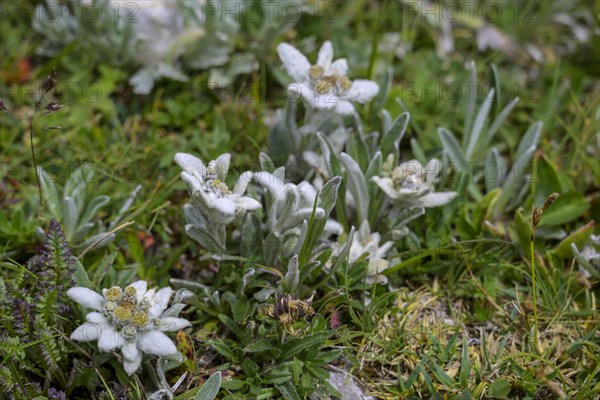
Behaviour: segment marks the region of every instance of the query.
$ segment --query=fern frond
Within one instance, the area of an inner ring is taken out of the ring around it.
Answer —
[[[38,301],[36,305],[36,316],[43,319],[49,326],[54,326],[57,319],[59,308],[59,304],[58,299],[59,293],[55,290],[46,292],[40,295]]]
[[[58,371],[60,367],[59,363],[62,359],[62,356],[56,338],[50,329],[39,318],[36,322],[36,328],[40,340],[39,347],[41,354],[47,369],[52,373]]]
[[[5,364],[0,364],[0,388],[4,393],[10,392],[17,386],[17,382],[15,381],[9,368]]]
[[[61,287],[65,282],[71,287],[73,283],[72,278],[72,266],[74,261],[71,249],[65,238],[64,233],[59,222],[53,218],[50,222],[45,241],[44,248],[41,253],[41,262],[54,276],[54,284]]]

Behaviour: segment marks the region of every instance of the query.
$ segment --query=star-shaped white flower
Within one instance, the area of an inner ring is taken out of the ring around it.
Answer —
[[[317,63],[312,66],[306,57],[294,47],[286,43],[280,44],[277,49],[280,58],[286,71],[295,82],[288,86],[288,91],[301,96],[312,109],[329,110],[341,115],[348,115],[354,112],[353,102],[364,104],[369,101],[379,93],[379,87],[375,82],[368,80],[351,80],[347,77],[348,67],[346,59],[333,60],[333,48],[330,42],[326,40],[319,51]]]
[[[135,57],[142,65],[153,65],[166,60],[170,56],[176,56],[183,51],[182,46],[177,46],[185,29],[184,22],[184,16],[177,2],[162,0],[111,0],[112,8],[123,24],[132,24],[132,47],[135,51]]]
[[[292,183],[285,183],[278,177],[273,174],[262,171],[254,174],[254,180],[268,190],[271,194],[273,198],[273,203],[268,210],[268,219],[267,223],[271,232],[281,235],[289,231],[295,230],[299,232],[301,224],[306,220],[310,219],[313,212],[313,207],[317,198],[318,192],[316,188],[308,182],[304,181],[297,185]],[[330,219],[326,221],[325,232],[330,233],[340,234],[343,230],[340,224]],[[315,212],[315,217],[319,218],[325,216],[325,210],[321,207],[316,207]]]
[[[396,167],[391,173],[384,177],[374,176],[372,179],[385,193],[393,202],[403,204],[409,206],[416,206],[429,208],[441,206],[447,204],[455,198],[457,194],[456,192],[433,192],[433,185],[436,181],[441,169],[441,163],[435,159],[431,159],[423,169],[422,164],[415,160],[405,162]]]
[[[349,263],[353,264],[366,253],[366,260],[369,261],[365,281],[372,285],[375,281],[379,284],[387,284],[387,277],[380,274],[389,267],[390,263],[385,258],[387,254],[394,244],[390,241],[380,245],[381,237],[379,233],[375,232],[371,233],[368,222],[365,221],[355,235],[349,253]]]
[[[67,294],[71,299],[85,307],[96,310],[86,315],[86,322],[75,330],[71,335],[71,339],[78,341],[98,341],[98,347],[101,351],[108,352],[121,349],[125,371],[131,376],[140,366],[143,353],[166,357],[179,354],[174,343],[162,332],[171,332],[180,330],[191,325],[188,320],[176,317],[182,308],[182,304],[176,304],[166,309],[173,290],[168,287],[159,290],[153,289],[147,290],[147,281],[137,281],[124,288],[115,287],[103,290],[101,295],[87,288],[81,287],[75,287],[68,290]]]
[[[230,154],[226,153],[221,155],[206,166],[199,158],[187,153],[177,153],[174,160],[182,169],[181,177],[188,185],[190,194],[203,215],[211,222],[226,224],[244,216],[246,212],[256,210],[262,207],[261,203],[254,199],[244,195],[247,187],[253,176],[252,172],[247,172],[241,175],[234,188],[230,190],[225,181],[230,165]]]

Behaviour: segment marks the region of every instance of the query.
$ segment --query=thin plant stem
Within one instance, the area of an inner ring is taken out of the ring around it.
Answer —
[[[534,246],[535,232],[535,228],[536,227],[532,226],[530,245],[531,268],[532,290],[533,307],[534,317],[534,329],[533,338],[535,346],[537,347],[538,339],[538,328],[537,305],[536,279],[535,260],[535,253]]]
[[[31,151],[37,182],[38,189],[40,200],[40,206],[43,213],[44,207],[44,201],[43,194],[41,186],[41,178],[39,174],[33,139],[34,135],[33,122],[35,118],[35,113],[28,116],[29,129],[30,137],[30,145]]]
[[[78,260],[83,258],[86,253],[97,245],[111,235],[124,228],[133,224],[134,224],[135,221],[130,221],[117,226],[117,227],[101,236],[100,238],[90,245],[85,249],[82,252],[77,258]]]

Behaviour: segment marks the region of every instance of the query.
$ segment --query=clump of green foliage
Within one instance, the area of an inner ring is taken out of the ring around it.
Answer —
[[[74,284],[75,260],[59,223],[54,219],[50,221],[41,252],[29,260],[26,266],[4,263],[4,265],[13,269],[17,275],[8,284],[2,280],[2,294],[0,306],[2,317],[1,336],[3,364],[0,368],[0,385],[10,398],[35,398],[42,395],[57,399],[64,398],[78,385],[95,385],[96,380],[92,370],[81,363],[72,363],[67,336],[72,326],[71,321],[73,310],[64,292]]]

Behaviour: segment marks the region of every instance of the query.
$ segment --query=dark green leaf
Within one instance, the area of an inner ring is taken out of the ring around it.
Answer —
[[[244,347],[243,351],[246,353],[258,353],[272,350],[274,349],[273,345],[270,340],[264,338],[260,338]]]
[[[560,257],[564,259],[570,258],[572,255],[571,249],[574,244],[578,248],[582,248],[588,241],[593,231],[595,224],[593,220],[589,222],[569,235],[560,242],[552,251],[554,253]]]
[[[279,358],[282,361],[288,360],[297,354],[303,351],[303,350],[307,350],[322,343],[334,333],[326,331],[308,335],[303,337],[292,338],[284,345],[282,349],[282,353]]]
[[[291,382],[287,382],[287,383],[279,385],[275,385],[275,386],[285,400],[301,400],[301,399],[298,393]]]
[[[572,221],[580,217],[589,207],[584,195],[578,192],[569,192],[560,195],[542,215],[540,226],[548,225],[555,226],[562,225]]]

